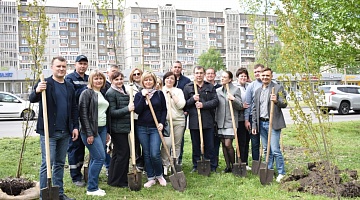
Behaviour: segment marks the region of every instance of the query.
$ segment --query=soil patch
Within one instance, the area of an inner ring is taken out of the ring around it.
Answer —
[[[24,178],[17,178],[7,177],[9,178],[1,179],[0,180],[0,189],[7,194],[16,196],[21,194],[21,192],[27,189],[31,188],[35,186],[35,184],[34,182]]]
[[[315,195],[324,195],[330,197],[336,197],[338,193],[338,195],[344,197],[360,197],[360,183],[358,179],[358,175],[356,170],[351,170],[347,169],[343,170],[339,170],[337,166],[332,165],[327,162],[316,162],[312,163],[308,163],[307,170],[299,169],[294,169],[291,174],[285,177],[282,181],[282,188],[288,191],[295,191],[308,192]]]

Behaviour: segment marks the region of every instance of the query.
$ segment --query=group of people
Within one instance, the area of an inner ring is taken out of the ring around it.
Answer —
[[[269,168],[273,168],[274,159],[278,173],[277,182],[285,175],[284,161],[279,144],[280,130],[286,126],[281,110],[287,106],[284,96],[285,92],[282,86],[272,82],[272,70],[260,64],[255,65],[254,69],[256,81],[251,82],[246,68],[239,68],[234,76],[230,71],[222,71],[220,84],[215,82],[216,71],[212,68],[206,69],[201,66],[196,66],[193,71],[194,81],[183,75],[181,62],[175,61],[170,71],[165,73],[161,81],[154,73],[135,68],[130,72],[128,85],[124,86],[124,76],[115,64],[107,70],[108,79],[101,71],[94,70],[87,75],[88,60],[86,56],[81,55],[76,58],[75,71],[66,76],[66,60],[62,57],[56,57],[51,61],[52,76],[36,84],[29,98],[31,102],[40,102],[39,116],[36,130],[40,135],[42,154],[42,162],[40,170],[40,187],[45,189],[47,183],[43,110],[41,96],[42,91],[46,90],[51,155],[50,155],[53,174],[53,184],[59,186],[59,199],[72,200],[64,194],[63,181],[65,160],[67,152],[72,181],[76,186],[85,187],[84,176],[81,172],[86,146],[90,155],[86,195],[103,196],[107,193],[98,186],[99,175],[104,164],[107,168],[108,184],[117,187],[128,187],[127,176],[129,165],[130,152],[128,135],[131,127],[130,113],[134,113],[136,166],[138,170],[145,170],[148,181],[143,185],[146,189],[157,183],[165,187],[167,183],[164,177],[170,168],[170,162],[163,145],[171,148],[171,136],[165,137],[165,144],[161,144],[159,133],[168,128],[171,115],[175,146],[175,155],[171,155],[180,165],[183,163],[184,135],[187,125],[190,130],[192,149],[192,172],[197,171],[197,163],[201,155],[198,110],[201,114],[204,145],[204,158],[210,160],[211,171],[216,173],[219,166],[219,150],[221,144],[226,166],[223,173],[232,172],[232,167],[235,162],[235,154],[233,143],[235,128],[238,137],[242,161],[248,165],[249,143],[251,139],[252,159],[259,160],[260,137],[266,154],[271,101],[275,104],[270,151]],[[111,157],[106,153],[106,142],[111,138],[113,146]],[[233,106],[235,120],[230,115],[230,100]],[[158,124],[154,122],[152,107]],[[232,120],[236,121],[237,127],[233,127]],[[275,94],[270,93],[274,86]]]

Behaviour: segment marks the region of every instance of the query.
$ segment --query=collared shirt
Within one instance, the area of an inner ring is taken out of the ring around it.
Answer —
[[[256,80],[250,83],[246,89],[246,94],[245,101],[248,105],[249,103],[249,108],[245,109],[244,113],[245,117],[245,120],[249,120],[250,115],[252,115],[252,111],[254,107],[255,104],[254,103],[255,91],[262,86],[262,84],[261,80],[256,79]]]
[[[268,109],[268,104],[270,99],[269,98],[269,88],[267,85],[264,89],[263,87],[260,95],[260,117],[263,118],[267,119],[269,118]]]

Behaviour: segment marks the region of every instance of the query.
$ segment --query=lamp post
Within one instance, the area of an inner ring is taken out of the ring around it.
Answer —
[[[143,73],[144,71],[144,34],[142,26],[142,12],[141,8],[138,3],[139,2],[135,2],[135,3],[138,7],[140,12],[140,22],[141,22],[140,26],[141,42],[142,47],[140,48],[142,48],[141,55],[142,63],[141,61],[142,69]]]

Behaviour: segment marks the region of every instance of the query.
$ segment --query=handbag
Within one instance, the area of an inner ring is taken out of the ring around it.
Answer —
[[[162,133],[164,137],[170,137],[170,127],[168,121],[166,121],[164,125],[163,132]]]

